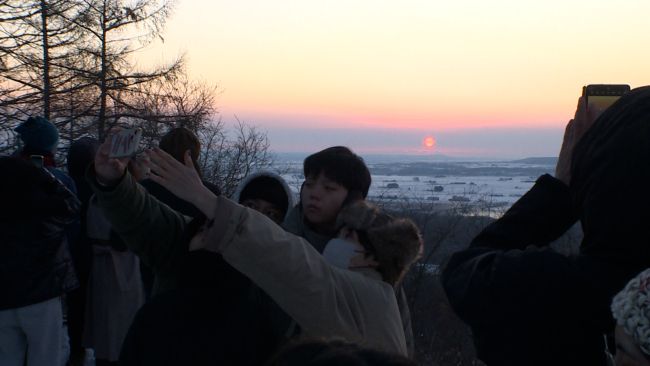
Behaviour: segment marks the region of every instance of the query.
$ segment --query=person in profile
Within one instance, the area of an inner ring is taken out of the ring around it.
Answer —
[[[300,202],[290,210],[282,225],[287,231],[304,238],[321,254],[327,243],[338,235],[337,217],[342,209],[352,201],[367,198],[371,183],[371,174],[363,159],[347,147],[343,146],[334,146],[322,150],[308,156],[303,163],[303,171],[305,178],[300,191]],[[399,285],[394,292],[397,299],[407,345],[409,356],[413,357],[415,350],[410,312],[403,287]]]
[[[580,97],[575,117],[567,126],[555,176],[545,175],[499,219],[483,230],[471,243],[469,248],[453,254],[443,271],[442,282],[450,303],[458,315],[471,327],[478,357],[489,365],[606,365],[604,334],[613,331],[614,323],[610,310],[611,299],[635,275],[650,265],[650,248],[647,244],[647,228],[650,221],[650,191],[647,186],[650,176],[650,87],[641,87],[623,96],[594,121],[585,103]],[[577,255],[568,257],[550,249],[549,244],[558,238],[579,220],[585,234]]]
[[[12,157],[0,157],[0,169],[7,177],[0,180],[0,199],[2,206],[0,213],[0,285],[2,292],[0,299],[0,364],[4,366],[43,365],[55,365],[67,361],[63,346],[67,341],[63,321],[63,295],[78,286],[73,266],[66,244],[66,227],[76,219],[80,205],[75,195],[45,169],[36,166],[28,160]]]

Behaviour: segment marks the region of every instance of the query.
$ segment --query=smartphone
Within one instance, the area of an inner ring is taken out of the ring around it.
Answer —
[[[30,160],[32,163],[34,165],[39,168],[43,169],[44,167],[44,156],[42,155],[30,155]]]
[[[588,112],[590,109],[598,111],[601,113],[608,108],[623,95],[630,91],[630,86],[623,84],[591,84],[583,87],[583,94]]]
[[[139,146],[139,145],[142,134],[142,130],[138,128],[133,128],[129,129],[124,129],[111,136],[111,144],[109,156],[111,158],[121,158],[134,156]]]

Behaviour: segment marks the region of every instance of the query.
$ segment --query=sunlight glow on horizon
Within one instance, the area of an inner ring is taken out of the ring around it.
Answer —
[[[160,64],[187,51],[188,69],[192,77],[219,85],[218,109],[226,120],[236,115],[263,128],[389,128],[437,132],[493,128],[563,128],[573,114],[582,85],[590,83],[628,83],[633,87],[650,84],[650,74],[646,71],[650,55],[650,33],[646,32],[650,2],[643,0],[608,1],[602,0],[554,0],[530,2],[512,0],[435,2],[427,0],[407,0],[400,2],[362,0],[318,2],[287,0],[282,2],[252,1],[239,2],[198,0],[180,0],[165,30],[165,43],[154,43],[137,59],[141,65]]]

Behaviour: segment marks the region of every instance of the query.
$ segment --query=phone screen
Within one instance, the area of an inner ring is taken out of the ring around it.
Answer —
[[[142,131],[136,128],[137,129],[128,129],[122,130],[113,135],[112,134],[111,146],[110,150],[109,157],[114,158],[130,157],[130,156],[134,155],[139,145],[140,140]]]
[[[588,109],[595,108],[600,111],[603,111],[611,106],[615,102],[621,97],[619,96],[588,96]]]
[[[586,96],[586,108],[592,117],[592,118],[596,118],[618,100],[621,96],[630,91],[630,86],[626,84],[591,84],[583,87],[583,95]]]

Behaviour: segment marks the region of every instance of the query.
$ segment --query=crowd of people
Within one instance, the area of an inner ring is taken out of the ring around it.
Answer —
[[[421,230],[410,219],[391,215],[366,200],[371,183],[371,173],[362,158],[346,147],[336,146],[311,154],[303,161],[304,181],[296,198],[280,175],[264,170],[243,178],[233,197],[224,197],[217,186],[204,180],[198,165],[202,145],[192,130],[174,127],[154,147],[135,157],[110,158],[110,138],[102,142],[86,136],[69,145],[65,169],[58,169],[55,158],[59,141],[57,127],[42,117],[30,117],[15,129],[23,145],[11,156],[0,157],[0,169],[7,178],[0,180],[3,209],[0,214],[0,365],[84,365],[87,350],[93,349],[96,365],[415,365],[413,327],[401,280],[423,253]],[[632,90],[598,116],[581,97],[574,118],[567,126],[555,176],[545,175],[500,218],[486,227],[465,249],[452,254],[440,278],[452,308],[471,329],[478,356],[487,365],[650,365],[650,248],[644,239],[650,194],[650,86]],[[548,246],[579,221],[585,234],[578,254],[566,257]]]

